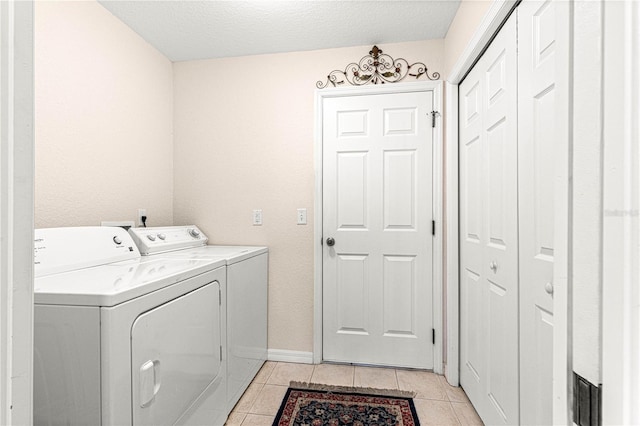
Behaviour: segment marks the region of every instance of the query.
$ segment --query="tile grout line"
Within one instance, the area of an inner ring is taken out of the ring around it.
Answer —
[[[278,364],[278,362],[274,362],[274,366],[273,367],[267,376],[265,380],[264,384],[266,384],[275,370]],[[266,363],[262,365],[264,366]]]
[[[456,419],[457,420],[459,425],[461,425],[463,424],[455,410],[454,411],[453,406],[451,402],[449,401],[448,400],[450,408]]]
[[[396,387],[399,391],[400,390],[399,379],[398,381],[397,373],[397,369],[392,370],[394,371],[394,375],[396,383]]]
[[[258,384],[260,385],[260,389],[258,391],[256,396],[249,406],[248,410],[245,414],[245,420],[247,415],[252,413],[252,411],[253,407],[259,398],[266,384],[267,383],[261,383],[263,384]],[[244,420],[243,418],[243,422],[244,424]]]
[[[351,385],[353,387],[355,387],[355,371],[356,367],[353,365],[351,366],[352,370],[352,374]]]

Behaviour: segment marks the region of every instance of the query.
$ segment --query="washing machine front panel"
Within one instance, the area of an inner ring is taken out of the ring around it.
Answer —
[[[132,390],[133,425],[174,425],[206,389],[222,374],[221,311],[221,292],[219,282],[214,282],[155,308],[139,316],[134,323],[131,330]]]

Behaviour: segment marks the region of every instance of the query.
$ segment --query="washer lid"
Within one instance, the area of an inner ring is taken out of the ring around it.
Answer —
[[[96,306],[113,306],[179,282],[225,265],[224,259],[217,260],[171,259],[151,258],[147,257],[69,272],[45,276],[35,280],[34,302],[40,304]]]
[[[228,265],[268,252],[268,247],[250,246],[228,246],[208,245],[202,247],[186,249],[160,254],[158,256],[169,258],[192,259],[207,259],[224,258]]]

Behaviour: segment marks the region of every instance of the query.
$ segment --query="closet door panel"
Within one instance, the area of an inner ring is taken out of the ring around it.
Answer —
[[[518,282],[517,257],[518,253],[517,226],[517,87],[516,18],[515,13],[505,25],[492,44],[500,47],[494,53],[489,50],[485,53],[489,65],[485,75],[487,88],[485,103],[486,109],[484,131],[486,144],[485,157],[486,176],[484,189],[486,202],[484,223],[486,240],[483,255],[485,274],[485,284],[488,292],[487,323],[488,356],[486,394],[489,401],[489,407],[485,424],[515,424],[519,420],[518,381]]]
[[[519,51],[518,62],[519,73],[518,96],[519,125],[518,134],[519,144],[518,167],[519,212],[520,316],[520,371],[522,384],[520,398],[522,424],[552,424],[552,381],[553,319],[554,205],[553,201],[555,105],[555,3],[550,1],[524,0],[519,7],[518,16]]]
[[[486,343],[484,339],[484,320],[485,292],[482,278],[483,218],[483,206],[484,152],[482,128],[482,91],[483,87],[480,70],[474,70],[468,75],[460,92],[461,117],[460,150],[460,232],[461,286],[460,290],[461,304],[460,310],[461,320],[461,381],[471,401],[479,401],[483,392],[486,369]],[[479,405],[475,408],[480,411]]]
[[[516,19],[515,13],[506,23],[483,56],[460,86],[461,123],[460,132],[461,278],[461,383],[484,422],[488,424],[515,424],[519,422],[518,401],[518,335],[517,228],[517,95]]]

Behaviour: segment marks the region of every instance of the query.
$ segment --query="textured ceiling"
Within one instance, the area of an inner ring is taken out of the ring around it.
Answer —
[[[385,1],[318,1],[308,0],[286,1],[144,1],[98,0],[102,5],[170,59],[176,61],[308,50],[444,38],[459,5],[459,0]]]

